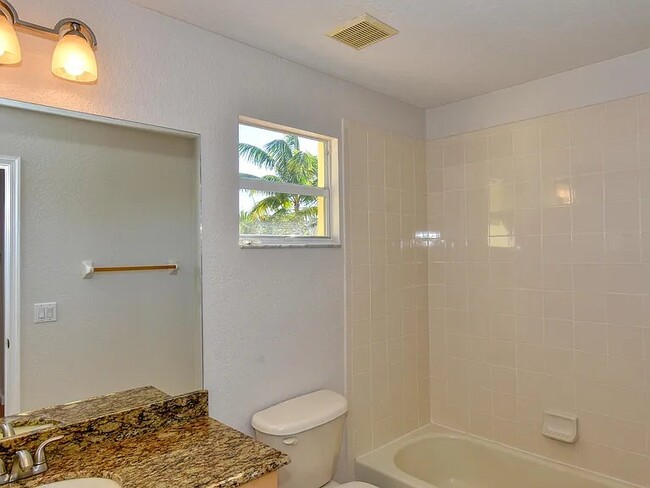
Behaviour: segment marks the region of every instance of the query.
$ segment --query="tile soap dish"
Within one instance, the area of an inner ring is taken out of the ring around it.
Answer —
[[[571,444],[577,443],[578,437],[578,420],[577,416],[548,410],[544,412],[544,419],[542,433],[545,437]]]

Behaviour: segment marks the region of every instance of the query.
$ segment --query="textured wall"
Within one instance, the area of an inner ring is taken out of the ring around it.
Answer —
[[[650,424],[650,320],[650,96],[645,95],[430,142],[428,148],[429,230],[441,233],[429,249],[429,308],[431,351],[432,420],[546,456],[647,486],[650,482],[650,451],[647,441]],[[553,408],[579,415],[581,440],[572,446],[541,437],[542,411]]]
[[[427,249],[417,232],[426,228],[426,199],[425,150],[423,141],[408,138],[353,122],[346,122],[345,136],[347,211],[346,269],[348,318],[348,395],[351,401],[350,421],[348,427],[350,454],[352,458],[384,444],[429,422],[427,283]]]
[[[99,37],[100,84],[84,87],[52,77],[49,66],[53,43],[21,33],[24,60],[20,68],[2,68],[0,96],[194,131],[201,134],[202,177],[204,348],[205,384],[211,394],[211,415],[235,427],[248,430],[252,413],[277,401],[321,387],[344,390],[344,334],[343,249],[271,250],[240,250],[238,246],[238,156],[237,151],[238,115],[245,115],[340,138],[343,116],[419,138],[424,138],[424,112],[375,93],[119,0],[14,0],[22,18],[52,26],[62,16],[77,16],[92,25]]]

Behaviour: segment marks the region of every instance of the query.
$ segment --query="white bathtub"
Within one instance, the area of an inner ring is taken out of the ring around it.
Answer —
[[[550,461],[490,442],[450,431],[435,425],[431,425],[358,458],[356,462],[356,476],[358,480],[373,484],[381,488],[632,488],[627,484],[623,483]]]

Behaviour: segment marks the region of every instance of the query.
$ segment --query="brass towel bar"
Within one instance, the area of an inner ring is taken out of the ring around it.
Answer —
[[[88,279],[93,277],[95,273],[120,272],[149,271],[168,271],[172,274],[176,274],[178,270],[178,264],[174,263],[170,263],[163,265],[153,265],[131,266],[94,266],[93,261],[83,261],[83,278]]]

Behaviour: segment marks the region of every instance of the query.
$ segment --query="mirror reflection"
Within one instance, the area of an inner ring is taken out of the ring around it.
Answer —
[[[2,221],[2,315],[2,393],[4,416],[150,385],[162,394],[175,395],[202,388],[200,268],[199,149],[196,135],[161,129],[6,102],[0,108],[0,200]]]

